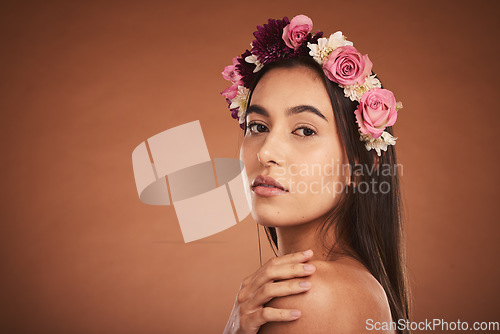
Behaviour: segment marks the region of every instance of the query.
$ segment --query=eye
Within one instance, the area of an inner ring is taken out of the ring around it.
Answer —
[[[311,136],[317,133],[313,130],[307,127],[301,127],[295,130],[294,130],[293,134],[295,134],[299,136],[306,137]]]
[[[250,132],[251,133],[256,134],[254,133],[259,133],[268,132],[268,129],[266,125],[260,123],[254,122],[252,122],[248,124],[248,128]]]

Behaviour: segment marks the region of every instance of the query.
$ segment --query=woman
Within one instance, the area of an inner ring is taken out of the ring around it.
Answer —
[[[242,281],[225,333],[372,333],[407,332],[401,325],[409,316],[402,246],[399,187],[396,166],[395,139],[391,134],[400,106],[390,91],[381,88],[380,82],[372,72],[372,64],[367,55],[361,55],[339,31],[324,39],[321,32],[312,34],[312,20],[300,14],[292,19],[272,20],[255,32],[251,50],[234,59],[233,65],[226,67],[223,76],[233,84],[221,94],[227,98],[233,116],[245,131],[240,155],[245,165],[252,192],[252,217],[263,226],[279,254]]]

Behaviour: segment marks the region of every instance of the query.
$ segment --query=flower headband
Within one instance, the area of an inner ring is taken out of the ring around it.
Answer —
[[[246,50],[241,56],[233,58],[233,64],[225,67],[222,76],[233,84],[221,93],[226,99],[233,118],[238,119],[240,127],[244,129],[245,116],[249,93],[255,76],[265,65],[279,60],[311,55],[315,61],[321,65],[327,78],[344,89],[344,96],[358,102],[357,108],[354,112],[360,136],[360,140],[364,142],[367,150],[375,149],[379,157],[382,151],[386,151],[388,145],[395,145],[397,138],[384,130],[395,123],[397,118],[397,113],[402,107],[401,102],[396,102],[393,93],[386,89],[382,89],[380,81],[372,71],[372,63],[367,55],[361,55],[354,47],[352,42],[346,40],[341,31],[337,31],[328,38],[323,38],[323,32],[311,33],[313,25],[312,20],[304,15],[297,15],[290,22],[286,16],[283,20],[269,19],[267,24],[258,27],[254,34],[255,39],[251,44],[251,50]]]

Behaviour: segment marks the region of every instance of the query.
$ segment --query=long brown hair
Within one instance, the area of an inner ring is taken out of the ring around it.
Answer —
[[[393,321],[397,323],[399,319],[409,320],[409,301],[406,271],[401,206],[402,206],[395,148],[391,144],[379,158],[374,150],[368,151],[360,139],[354,112],[358,102],[354,102],[344,96],[343,89],[325,76],[321,67],[310,57],[300,57],[275,62],[267,65],[255,77],[248,101],[249,105],[255,87],[264,74],[275,68],[291,68],[301,66],[314,70],[323,81],[328,93],[334,112],[337,129],[340,134],[350,167],[351,184],[347,186],[336,206],[318,230],[318,234],[324,236],[333,229],[339,246],[344,253],[360,261],[382,285],[388,298]],[[275,227],[264,227],[271,246],[277,249],[278,245]],[[360,186],[367,184],[380,185],[380,192],[364,191]],[[336,245],[326,245],[325,239],[321,239],[322,245],[332,253]],[[384,130],[393,135],[392,126]],[[398,332],[406,334],[406,330]]]

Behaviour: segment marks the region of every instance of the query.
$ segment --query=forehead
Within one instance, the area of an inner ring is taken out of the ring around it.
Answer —
[[[300,66],[291,68],[275,68],[264,74],[253,91],[250,105],[258,105],[264,108],[270,112],[281,112],[292,107],[300,105],[311,105],[321,110],[329,120],[333,117],[333,112],[330,99],[321,77],[313,70],[306,67]]]

